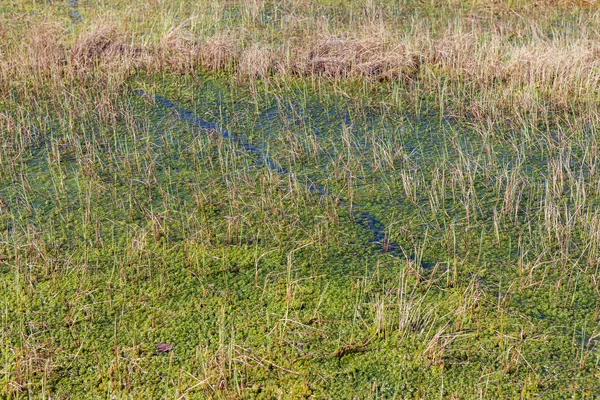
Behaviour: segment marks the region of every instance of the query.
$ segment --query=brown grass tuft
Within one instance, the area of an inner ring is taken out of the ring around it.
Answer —
[[[182,74],[190,73],[194,72],[198,64],[200,49],[194,38],[190,33],[178,28],[174,28],[167,32],[167,33],[156,46],[148,55],[145,65],[146,69],[150,71],[157,71],[165,68],[172,72]]]
[[[66,62],[66,52],[63,40],[64,35],[63,28],[59,25],[46,22],[39,22],[31,25],[24,40],[24,50],[18,62],[20,67],[29,66],[37,74],[47,75]]]
[[[124,33],[119,31],[114,26],[98,25],[90,31],[84,34],[78,38],[71,52],[71,63],[76,68],[80,68],[87,69],[96,65],[118,64],[122,66],[130,66],[136,53],[131,43],[126,37]]]
[[[319,43],[310,51],[306,67],[306,71],[310,74],[313,74],[330,77],[345,77],[349,76],[357,65],[369,59],[373,58],[377,46],[371,46],[370,43],[365,43],[357,40],[337,38],[334,37],[323,41]]]
[[[405,46],[401,43],[391,49],[387,49],[386,43],[373,38],[363,39],[347,39],[334,37],[319,42],[310,50],[304,69],[305,75],[316,75],[333,78],[359,76],[380,79],[392,79],[414,73],[418,67],[418,58],[408,53]]]
[[[240,55],[237,67],[237,74],[240,79],[251,79],[264,78],[271,72],[273,65],[273,54],[267,47],[260,45],[253,45],[248,48],[243,50]]]
[[[200,47],[198,57],[202,67],[210,71],[218,71],[230,69],[234,64],[238,56],[237,45],[237,41],[234,36],[228,33],[221,33],[223,34],[218,34],[206,40]]]

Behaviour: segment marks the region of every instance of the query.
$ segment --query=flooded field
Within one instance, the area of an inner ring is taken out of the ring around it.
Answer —
[[[33,382],[28,390],[62,394],[85,386],[90,391],[169,396],[226,391],[271,397],[287,386],[289,395],[327,396],[332,390],[350,397],[368,391],[380,397],[422,397],[465,390],[462,381],[478,381],[470,395],[545,390],[563,393],[565,381],[595,390],[597,290],[591,248],[594,232],[582,217],[596,215],[592,176],[596,160],[588,156],[589,135],[567,143],[515,139],[517,132],[483,134],[458,121],[385,112],[332,92],[321,98],[301,84],[291,90],[253,95],[223,79],[205,77],[195,82],[175,78],[156,87],[156,95],[141,89],[129,90],[120,100],[125,117],[113,124],[68,126],[51,115],[30,119],[36,139],[18,155],[6,151],[0,190],[5,206],[1,221],[5,236],[2,274],[5,339],[23,352],[5,351],[5,366],[15,365],[13,378]],[[166,354],[156,350],[157,342],[173,345]]]
[[[445,1],[441,7],[463,27],[491,13],[490,21],[473,30],[478,46],[461,48],[470,39],[431,32],[433,42],[402,41],[420,48],[419,60],[370,63],[366,73],[364,39],[327,39],[302,57],[277,51],[276,40],[271,41],[271,64],[263,72],[245,42],[241,50],[208,40],[197,44],[169,24],[188,14],[186,29],[197,34],[214,29],[200,12],[148,2],[138,13],[113,0],[110,7],[139,24],[127,29],[147,41],[127,42],[127,31],[90,25],[102,15],[100,6],[81,0],[42,5],[21,2],[0,5],[4,26],[0,54],[13,57],[0,62],[0,395],[7,398],[552,398],[593,398],[600,393],[599,259],[600,255],[599,117],[593,99],[596,66],[584,51],[596,34],[581,28],[596,21],[587,7],[540,12],[539,32],[505,33],[505,26],[520,27],[518,18],[486,3],[454,11]],[[243,26],[259,42],[275,27],[311,30],[313,21],[325,21],[338,28],[350,21],[373,21],[373,9],[315,1],[309,11],[297,5],[256,2],[256,15],[250,5],[212,3],[224,27]],[[445,23],[433,6],[383,3],[377,15]],[[542,43],[554,45],[559,54],[581,47],[571,62],[558,57],[528,58]],[[155,39],[148,10],[163,10],[166,34]],[[488,55],[509,48],[497,62],[506,71],[484,69]],[[60,29],[37,20],[42,10],[64,24]],[[32,32],[39,22],[45,33],[13,41],[17,33]],[[340,59],[337,47],[358,52],[356,60]],[[27,25],[7,17],[19,9]],[[298,46],[294,35],[273,38]],[[209,59],[203,51],[210,47],[220,57]],[[508,9],[534,15],[537,9]]]

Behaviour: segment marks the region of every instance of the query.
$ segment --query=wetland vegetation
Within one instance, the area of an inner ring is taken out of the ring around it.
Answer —
[[[188,1],[138,0],[69,1],[7,0],[0,3],[0,398],[399,398],[594,398],[600,395],[600,207],[600,8],[591,1],[314,0]]]

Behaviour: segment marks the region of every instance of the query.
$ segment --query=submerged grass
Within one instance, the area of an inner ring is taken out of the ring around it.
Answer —
[[[598,395],[599,235],[597,5],[580,2],[339,2],[335,1],[171,2],[33,2],[20,0],[0,5],[0,392],[2,397],[229,398],[533,398],[594,397]]]

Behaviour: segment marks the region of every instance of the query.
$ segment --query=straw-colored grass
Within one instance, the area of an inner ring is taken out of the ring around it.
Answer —
[[[145,9],[126,9],[123,13],[104,15],[102,8],[88,13],[82,24],[72,27],[70,21],[33,18],[12,28],[3,28],[2,60],[0,64],[0,86],[6,89],[22,85],[65,86],[64,77],[101,80],[100,86],[118,87],[132,74],[142,71],[157,73],[161,70],[192,75],[205,71],[234,73],[244,80],[277,78],[284,79],[288,76],[319,77],[325,79],[361,79],[376,85],[382,82],[397,82],[405,87],[405,91],[447,102],[446,112],[451,115],[464,115],[480,120],[536,115],[540,118],[549,113],[578,114],[584,109],[592,116],[596,115],[600,72],[597,21],[595,2],[532,2],[508,5],[491,2],[476,2],[467,6],[449,2],[433,3],[445,12],[430,8],[357,5],[338,8],[339,14],[326,14],[328,6],[314,2],[287,2],[282,4],[257,1],[250,3],[208,3],[198,8],[186,8],[187,19],[175,18],[172,9],[152,3]],[[568,29],[553,27],[559,15],[569,16]],[[231,23],[224,17],[229,13],[241,12]],[[154,24],[162,13],[160,29]],[[263,14],[269,12],[272,17],[267,23]],[[24,40],[15,40],[22,33]]]

